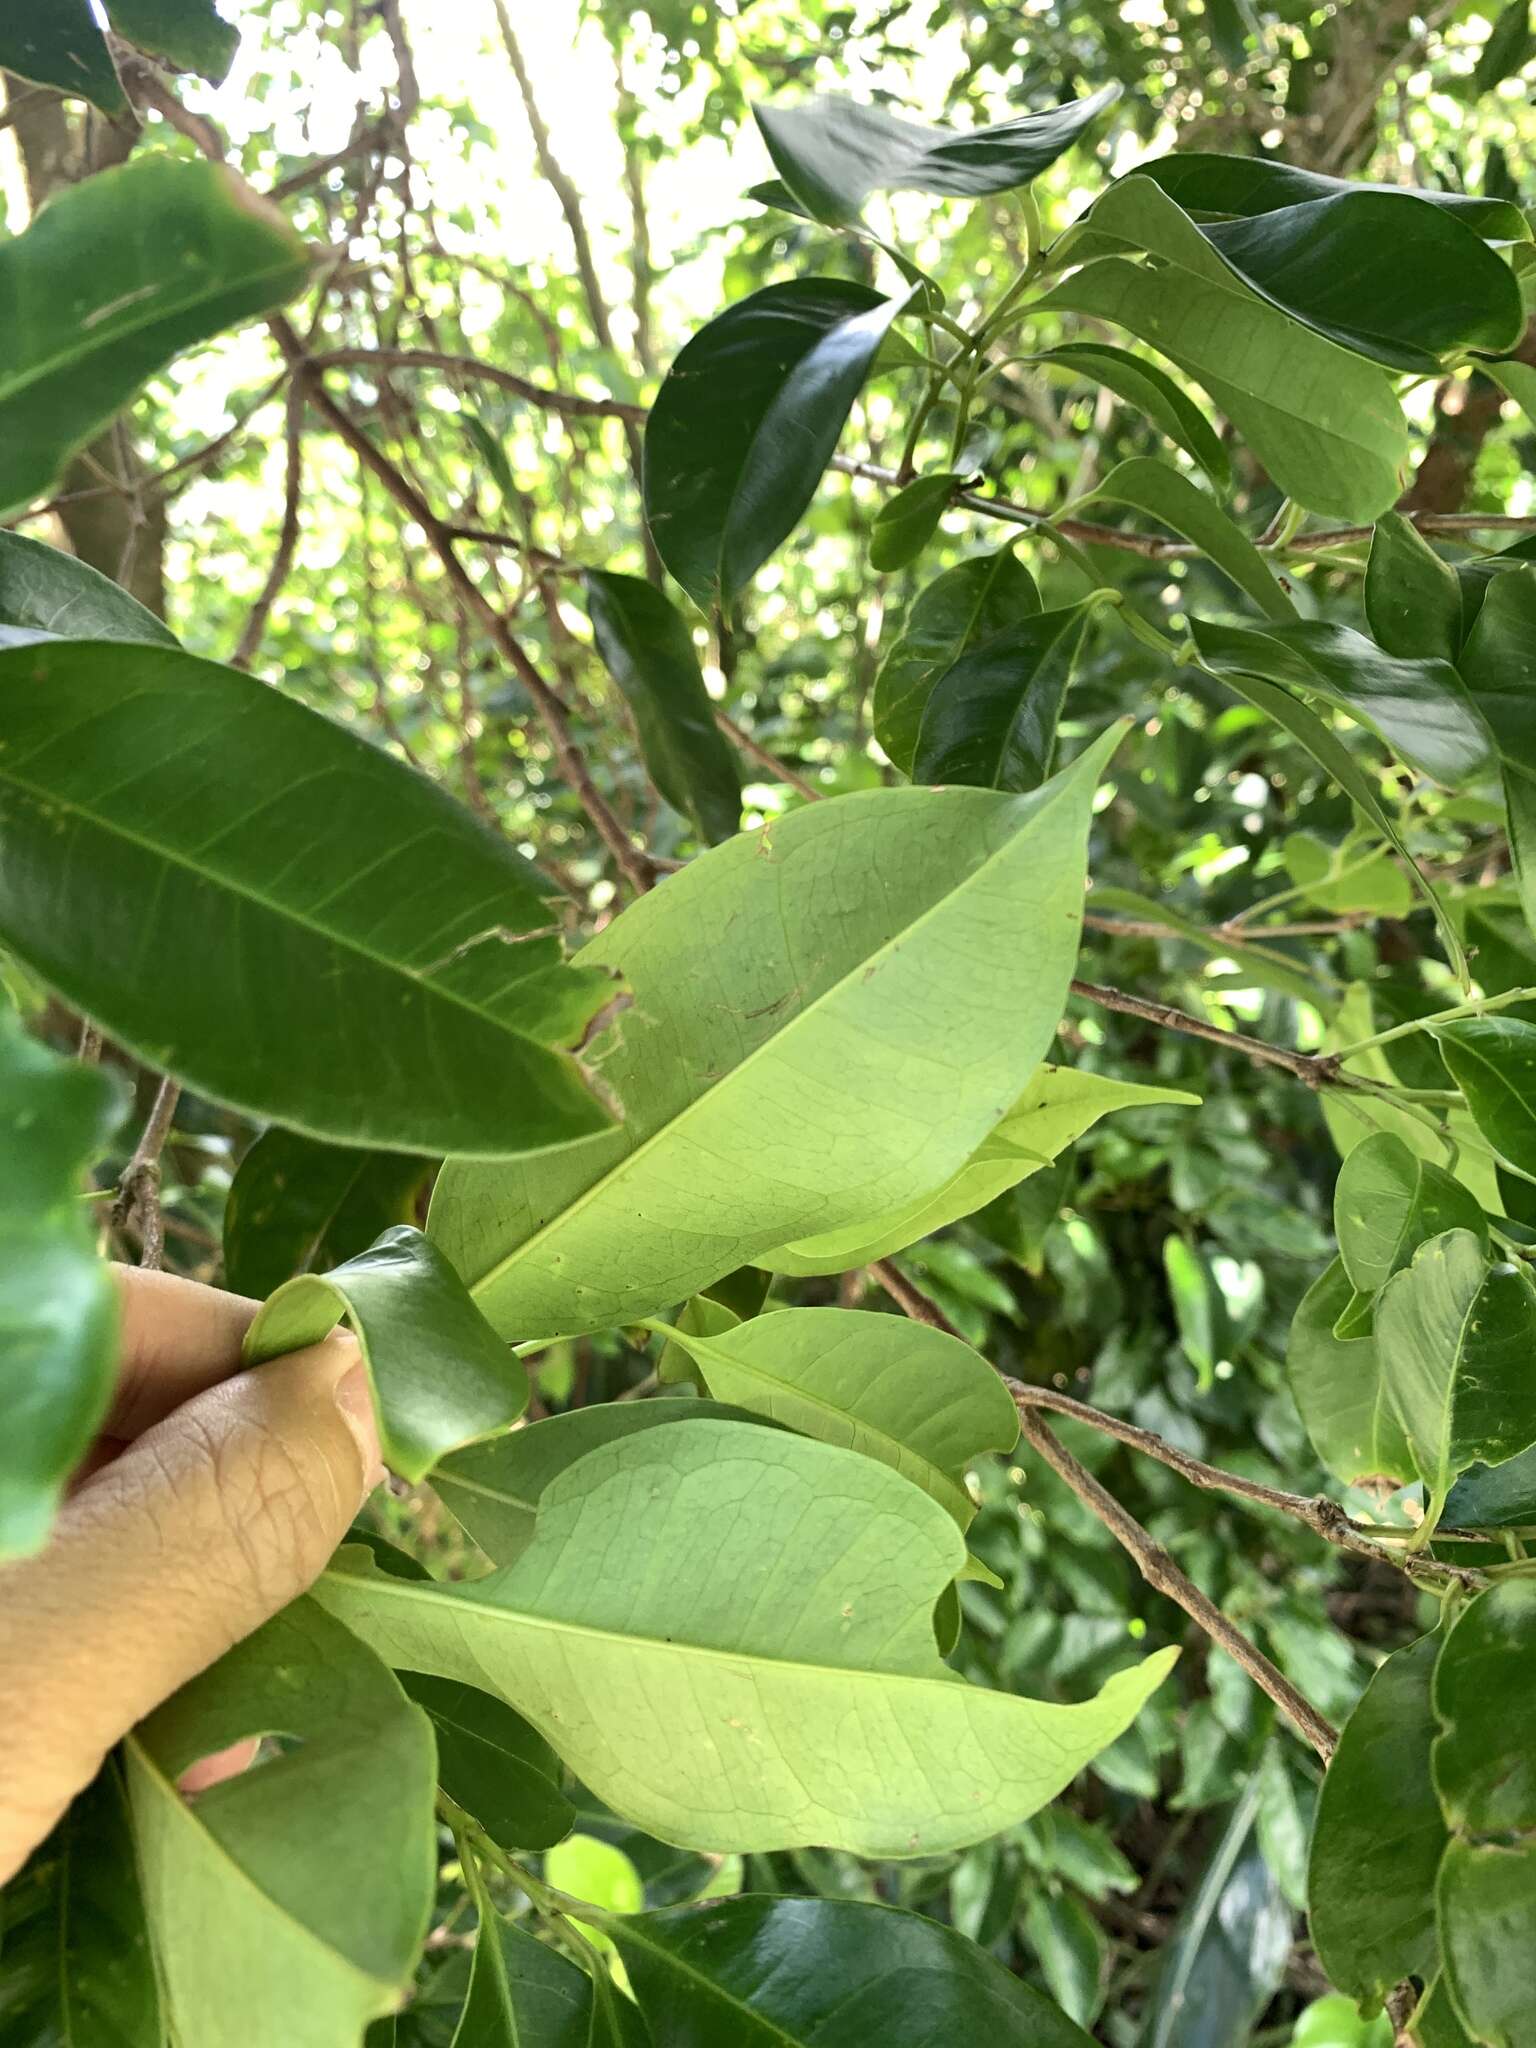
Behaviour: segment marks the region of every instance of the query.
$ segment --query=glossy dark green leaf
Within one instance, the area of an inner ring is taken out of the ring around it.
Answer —
[[[484,1320],[450,1263],[432,1241],[411,1225],[388,1229],[372,1248],[327,1273],[302,1275],[285,1283],[263,1306],[247,1333],[243,1349],[245,1363],[252,1366],[320,1342],[344,1317],[352,1327],[368,1367],[386,1463],[405,1478],[420,1481],[445,1453],[509,1428],[527,1405],[528,1385],[524,1366]]]
[[[1519,1018],[1495,1015],[1459,1020],[1436,1028],[1435,1037],[1455,1084],[1462,1090],[1478,1128],[1496,1152],[1525,1174],[1536,1174],[1536,1025]]]
[[[874,689],[873,720],[876,737],[895,767],[910,775],[924,709],[936,680],[964,656],[1041,611],[1039,594],[1031,575],[1016,558],[1010,545],[992,554],[975,557],[944,572],[918,594],[908,612],[901,635],[883,661]]]
[[[956,2048],[957,2043],[986,2041],[1000,2048],[1089,2048],[1088,2037],[1051,2003],[953,1930],[925,1917],[844,1899],[747,1896],[628,1917],[604,1916],[599,1924],[617,1948],[654,2041],[670,2048],[872,2048]]]
[[[226,1202],[223,1229],[224,1281],[229,1290],[262,1300],[298,1273],[335,1267],[369,1248],[387,1228],[414,1220],[417,1199],[431,1168],[417,1155],[339,1148],[273,1125],[250,1146],[234,1176]]]
[[[607,976],[566,967],[542,880],[529,862],[411,770],[258,680],[170,648],[46,641],[0,653],[0,828],[0,936],[26,964],[122,1042],[212,1097],[321,1137],[391,1149],[492,1154],[562,1142],[609,1124],[571,1052],[614,987]]]
[[[605,2039],[595,2028],[593,1980],[581,1968],[529,1934],[494,1917],[483,1918],[475,1944],[468,1995],[451,2048],[594,2048]]]
[[[163,2048],[164,2031],[120,1768],[114,1755],[8,1887],[0,1923],[0,2040],[9,2048]]]
[[[937,529],[939,520],[963,479],[955,472],[943,472],[918,477],[884,503],[875,517],[870,540],[870,563],[877,572],[888,573],[906,566],[920,554]]]
[[[1330,703],[1378,733],[1402,758],[1448,788],[1458,788],[1487,769],[1492,755],[1492,736],[1452,665],[1436,658],[1400,659],[1382,652],[1373,641],[1351,629],[1321,620],[1300,620],[1253,629],[1195,619],[1190,626],[1202,662],[1217,674],[1252,674]]]
[[[1401,1483],[1415,1474],[1411,1452],[1387,1396],[1375,1343],[1369,1328],[1357,1336],[1340,1336],[1338,1325],[1357,1298],[1341,1259],[1335,1259],[1304,1297],[1294,1316],[1287,1343],[1286,1364],[1293,1395],[1315,1451],[1327,1469],[1346,1484],[1381,1478]]]
[[[1474,65],[1471,82],[1473,93],[1488,94],[1506,78],[1523,68],[1536,51],[1536,41],[1531,22],[1531,0],[1505,0]]]
[[[110,579],[69,554],[17,533],[0,529],[0,628],[10,627],[70,638],[143,641],[176,646],[175,637],[161,620]]]
[[[239,44],[239,32],[232,22],[223,18],[213,0],[106,0],[108,16],[116,32],[140,49],[161,58],[177,69],[193,72],[215,84],[224,82]]]
[[[1403,197],[1404,188],[1339,179],[1267,158],[1185,151],[1138,166],[1136,175],[1152,179],[1181,206],[1193,214],[1251,217],[1311,201],[1371,190]],[[1417,187],[1408,195],[1454,216],[1486,239],[1497,241],[1529,240],[1532,231],[1518,207],[1507,201]]]
[[[11,0],[0,20],[0,67],[36,84],[53,87],[70,96],[85,99],[110,116],[124,115],[129,107],[103,35],[88,0]]]
[[[641,578],[591,570],[584,580],[597,649],[634,715],[647,769],[660,794],[712,843],[729,837],[740,828],[740,779],[732,749],[718,728],[688,624],[663,593]]]
[[[1456,2015],[1466,2023],[1469,2041],[1498,2044],[1498,2048],[1531,2048],[1536,2039],[1536,1851],[1528,1840],[1477,1842],[1455,1838],[1445,1853],[1438,1884],[1440,1930],[1446,1981]]]
[[[1448,1498],[1444,1520],[1451,1527],[1493,1528],[1516,1527],[1536,1522],[1536,1450],[1528,1450],[1494,1468],[1476,1463],[1457,1479]]]
[[[1442,1638],[1435,1633],[1395,1653],[1380,1664],[1343,1730],[1319,1797],[1308,1872],[1309,1930],[1330,1981],[1359,2001],[1376,2003],[1410,1973],[1429,1979],[1437,1969],[1434,1880],[1448,1837],[1431,1774],[1431,1745],[1437,1731],[1430,1689]]]
[[[1502,767],[1511,848],[1523,911],[1529,926],[1536,931],[1536,698],[1528,684],[1536,659],[1536,567],[1506,569],[1486,586],[1458,664],[1471,697],[1492,732]]]
[[[1185,450],[1219,489],[1226,490],[1231,480],[1230,460],[1216,431],[1187,393],[1156,364],[1127,350],[1102,342],[1075,342],[1044,350],[1031,360],[1066,369],[1109,390],[1139,411],[1170,440]]]
[[[399,1677],[404,1692],[430,1717],[436,1741],[438,1783],[444,1792],[475,1819],[496,1844],[507,1850],[544,1850],[561,1840],[574,1824],[575,1809],[559,1788],[560,1766],[553,1750],[522,1717],[495,1696],[464,1683],[407,1672]]]
[[[65,190],[18,236],[0,243],[0,514],[46,491],[68,456],[129,400],[144,381],[185,349],[292,298],[308,280],[308,252],[280,215],[217,165],[150,152]]]
[[[1341,1167],[1334,1198],[1335,1230],[1344,1267],[1355,1290],[1372,1295],[1409,1262],[1419,1245],[1449,1229],[1468,1229],[1487,1248],[1487,1223],[1480,1206],[1465,1186],[1443,1169],[1416,1155],[1400,1137],[1385,1131],[1370,1136],[1352,1150]]]
[[[1110,84],[1089,97],[991,126],[962,131],[923,126],[838,94],[820,95],[792,109],[755,105],[754,115],[784,184],[812,217],[836,227],[856,221],[866,199],[876,190],[918,190],[942,196],[970,197],[1010,190],[1028,184],[1077,141],[1120,96],[1119,84]]]
[[[1191,541],[1269,617],[1284,622],[1296,620],[1296,608],[1250,540],[1218,504],[1169,464],[1149,457],[1135,457],[1119,464],[1081,500],[1080,504],[1108,500],[1145,512]]]
[[[118,1297],[96,1252],[88,1213],[82,1201],[85,1170],[102,1153],[123,1111],[121,1093],[106,1072],[61,1058],[27,1035],[0,995],[0,1372],[0,1558],[28,1554],[44,1544],[63,1485],[89,1446],[108,1404],[114,1377]]]
[[[1439,557],[1410,520],[1392,510],[1376,521],[1364,583],[1364,603],[1372,637],[1387,654],[1406,659],[1430,657],[1456,663],[1462,640],[1462,595],[1455,571]]]
[[[1038,613],[973,649],[935,679],[924,706],[911,769],[914,781],[929,784],[958,784],[1021,792],[1037,789],[1051,773],[1057,733],[1066,696],[1096,607],[1090,600],[1058,610]]]
[[[1033,1950],[1048,1991],[1070,2018],[1085,2025],[1093,2024],[1101,2001],[1108,1941],[1095,1918],[1072,1893],[1038,1887],[1028,1897],[1021,1924],[1024,1937]]]
[[[719,315],[692,338],[676,358],[651,409],[645,437],[644,488],[646,518],[665,566],[706,612],[734,597],[791,531],[809,503],[887,331],[905,301],[885,298],[864,286],[835,278],[806,278],[768,286]]]

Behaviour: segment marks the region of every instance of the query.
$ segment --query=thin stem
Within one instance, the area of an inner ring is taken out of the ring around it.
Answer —
[[[1463,1018],[1491,1014],[1518,1003],[1536,1000],[1536,987],[1520,987],[1495,995],[1472,998],[1422,1018],[1410,1020],[1370,1035],[1340,1050],[1338,1057],[1343,1061],[1363,1052],[1439,1025]],[[1450,1099],[1460,1100],[1459,1094]],[[1431,1099],[1422,1095],[1417,1099]]]
[[[160,1082],[141,1137],[121,1176],[111,1211],[112,1226],[122,1229],[132,1222],[140,1237],[140,1265],[147,1270],[160,1270],[164,1257],[164,1225],[161,1202],[161,1158],[173,1124],[181,1090],[179,1083],[166,1076]]]
[[[909,1318],[958,1338],[962,1335],[939,1307],[907,1278],[888,1258],[870,1262],[867,1271]]]
[[[1206,1021],[1166,1004],[1080,979],[1073,979],[1070,992],[1101,1007],[1139,1018],[1160,1028],[1174,1030],[1238,1052],[1257,1063],[1279,1066],[1313,1089],[1340,1082],[1338,1054],[1309,1055],[1270,1045],[1251,1036]],[[1353,1076],[1345,1085],[1353,1085]]]

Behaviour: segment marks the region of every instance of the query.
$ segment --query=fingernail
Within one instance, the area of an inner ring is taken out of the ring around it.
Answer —
[[[370,1383],[365,1365],[358,1361],[335,1384],[334,1399],[358,1445],[364,1468],[364,1497],[385,1480],[386,1470],[382,1457]]]

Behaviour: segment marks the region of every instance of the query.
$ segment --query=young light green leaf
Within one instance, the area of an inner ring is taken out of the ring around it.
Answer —
[[[1058,1024],[1077,949],[1090,804],[1118,735],[1112,731],[1042,789],[1013,799],[984,791],[873,790],[808,806],[708,853],[623,912],[578,958],[622,973],[635,998],[617,1046],[600,1061],[601,1078],[626,1105],[625,1125],[598,1141],[541,1155],[534,1170],[450,1162],[438,1183],[428,1225],[495,1326],[520,1339],[597,1329],[652,1314],[778,1245],[912,1204],[957,1171],[1027,1080]],[[828,922],[820,908],[835,881],[840,915]]]
[[[800,1276],[841,1273],[886,1257],[976,1211],[1039,1170],[1111,1112],[1148,1106],[1198,1106],[1200,1097],[1181,1091],[1159,1088],[1047,1063],[1040,1066],[1021,1096],[960,1169],[945,1184],[899,1212],[866,1219],[843,1229],[793,1243],[763,1256],[758,1263],[776,1272]]]
[[[229,1290],[261,1300],[299,1273],[335,1267],[369,1248],[390,1226],[411,1222],[430,1167],[420,1156],[330,1146],[274,1125],[254,1141],[239,1164],[226,1200],[223,1229],[224,1280]]]
[[[1155,181],[1177,204],[1194,214],[1251,217],[1311,201],[1362,191],[1377,191],[1403,196],[1405,188],[1395,185],[1376,185],[1332,177],[1269,158],[1248,154],[1240,156],[1180,150],[1177,154],[1138,166],[1137,175]],[[1429,188],[1406,188],[1420,202],[1442,209],[1489,241],[1529,241],[1532,229],[1518,206],[1508,201]]]
[[[1204,1254],[1179,1234],[1170,1234],[1163,1241],[1163,1262],[1182,1350],[1195,1369],[1202,1392],[1214,1385],[1215,1369],[1225,1356],[1230,1339],[1229,1320],[1224,1297]]]
[[[1164,436],[1191,456],[1218,490],[1227,490],[1231,481],[1231,464],[1217,432],[1187,393],[1156,364],[1127,350],[1103,342],[1075,342],[1044,350],[1031,359],[1038,363],[1063,368],[1105,387],[1145,416]]]
[[[1462,603],[1460,586],[1454,570],[1437,555],[1412,522],[1396,511],[1387,511],[1377,521],[1371,543],[1364,585],[1364,605],[1373,638],[1387,654],[1405,659],[1433,657],[1455,664],[1462,641]]]
[[[742,1318],[728,1305],[712,1298],[707,1291],[690,1298],[678,1311],[675,1319],[679,1332],[712,1336],[734,1327]],[[697,1368],[677,1337],[666,1339],[657,1361],[656,1371],[659,1384],[665,1386],[696,1382],[698,1378]]]
[[[95,1253],[89,1221],[81,1200],[85,1170],[104,1150],[125,1105],[110,1075],[62,1058],[28,1036],[0,996],[0,1317],[0,1530],[0,1559],[32,1553],[44,1544],[61,1491],[99,1428],[114,1382],[117,1299],[107,1269]]]
[[[914,782],[1025,791],[1038,788],[1050,773],[1066,694],[1098,603],[1093,596],[1070,607],[1036,614],[968,652],[935,680],[924,705],[911,770]]]
[[[1380,1359],[1369,1323],[1360,1335],[1341,1336],[1339,1326],[1357,1300],[1341,1259],[1335,1259],[1302,1299],[1291,1324],[1285,1359],[1293,1396],[1314,1449],[1325,1467],[1346,1485],[1386,1479],[1397,1485],[1415,1476],[1412,1454],[1387,1395]]]
[[[1471,1231],[1486,1252],[1488,1240],[1486,1217],[1471,1193],[1445,1170],[1416,1155],[1399,1136],[1381,1131],[1356,1146],[1344,1161],[1335,1189],[1334,1218],[1341,1259],[1353,1287],[1361,1294],[1373,1294],[1407,1264],[1426,1240],[1452,1229]]]
[[[574,1824],[574,1808],[559,1787],[560,1766],[551,1747],[505,1703],[472,1684],[404,1672],[399,1680],[406,1695],[426,1712],[435,1733],[438,1785],[506,1850],[545,1850],[563,1839]]]
[[[482,1914],[474,1951],[468,1994],[451,2048],[595,2048],[593,1981],[583,1970],[538,1939],[490,1914]]]
[[[1436,1727],[1430,1692],[1443,1637],[1432,1633],[1388,1657],[1376,1671],[1342,1731],[1319,1796],[1308,1872],[1309,1932],[1330,1980],[1360,2003],[1378,2004],[1405,1976],[1432,1977],[1439,1963],[1434,1910],[1434,1880],[1448,1837],[1431,1774],[1431,1749]]]
[[[1018,1439],[1018,1413],[999,1375],[969,1346],[944,1332],[884,1314],[814,1307],[782,1310],[709,1335],[672,1329],[671,1336],[694,1359],[715,1399],[825,1442],[843,1445],[899,1470],[944,1507],[963,1531],[976,1512],[965,1486],[965,1467],[988,1451],[1009,1451]]]
[[[388,1149],[493,1154],[563,1142],[609,1125],[572,1051],[615,990],[607,974],[575,972],[564,963],[544,883],[531,863],[409,768],[256,679],[167,647],[42,642],[0,653],[0,819],[8,854],[0,869],[0,936],[36,973],[143,1058],[215,1098],[322,1138]],[[197,759],[196,802],[188,800],[187,760]],[[89,949],[73,942],[81,928],[97,935]]]
[[[876,680],[872,711],[875,736],[894,765],[910,776],[924,709],[937,678],[982,644],[1040,612],[1040,597],[1030,573],[1016,560],[1011,545],[985,556],[974,557],[937,577],[913,601],[900,636],[884,660]]]
[[[469,1587],[425,1587],[355,1567],[348,1551],[316,1589],[325,1606],[398,1665],[491,1684],[550,1738],[582,1781],[630,1821],[683,1847],[742,1852],[815,1843],[881,1857],[939,1853],[1012,1825],[1045,1802],[1131,1721],[1172,1661],[1166,1651],[1112,1677],[1094,1701],[1070,1707],[981,1690],[955,1677],[938,1659],[932,1606],[964,1562],[964,1540],[945,1511],[899,1474],[857,1453],[744,1423],[705,1420],[681,1429],[650,1429],[588,1454],[543,1492],[534,1539],[515,1565]],[[615,1730],[644,1725],[645,1745],[615,1740]]]
[[[953,472],[941,472],[917,477],[883,504],[875,517],[870,540],[870,564],[877,572],[888,573],[906,566],[919,555],[937,530],[938,522],[964,478]]]
[[[1475,1123],[1494,1151],[1525,1174],[1536,1174],[1536,1025],[1519,1018],[1495,1015],[1460,1020],[1436,1027],[1433,1035],[1456,1086],[1462,1090]]]
[[[302,1275],[288,1281],[265,1303],[248,1330],[242,1349],[248,1367],[320,1342],[344,1317],[355,1333],[368,1368],[385,1459],[393,1470],[416,1482],[446,1453],[511,1427],[528,1402],[526,1370],[481,1315],[448,1260],[424,1233],[408,1225],[388,1229],[372,1248],[327,1273]]]
[[[589,570],[584,581],[597,650],[634,714],[647,769],[659,793],[711,843],[728,838],[740,828],[740,779],[730,746],[719,730],[687,622],[662,592],[641,578]]]
[[[809,2048],[931,2048],[931,2044],[987,2041],[996,2048],[1090,2048],[1089,2037],[1044,1998],[959,1933],[929,1917],[863,1902],[825,1898],[747,1896],[626,1917],[603,1915],[598,1923],[615,1944],[654,2041],[678,2048]]]
[[[803,278],[766,287],[717,316],[693,337],[674,361],[650,412],[643,451],[646,518],[663,562],[705,612],[731,600],[794,528],[814,492],[891,322],[906,302],[882,297],[865,286],[834,278]]]
[[[163,622],[110,579],[68,553],[14,532],[0,529],[0,626],[71,638],[139,640],[174,646],[178,642]]]
[[[1287,835],[1283,849],[1284,864],[1293,881],[1305,892],[1307,901],[1338,916],[1363,911],[1376,915],[1402,918],[1412,909],[1412,885],[1403,870],[1376,841],[1376,834],[1357,828],[1338,848],[1303,830]]]
[[[784,185],[812,218],[840,228],[856,221],[867,198],[877,190],[912,190],[965,198],[1015,189],[1032,181],[1071,146],[1120,96],[1121,86],[1112,83],[1087,98],[990,126],[961,131],[919,125],[839,94],[819,95],[794,108],[755,105],[753,112]]]
[[[218,166],[151,152],[61,192],[23,233],[0,243],[0,515],[47,490],[69,454],[128,401],[145,380],[183,350],[294,297],[308,279],[308,252],[279,214]]]
[[[88,0],[22,0],[9,6],[0,22],[0,68],[41,86],[50,86],[68,95],[84,99],[110,117],[128,114],[128,104],[104,37]]]
[[[163,59],[176,69],[193,72],[217,86],[227,77],[239,42],[239,29],[221,16],[213,0],[107,0],[107,15],[117,33],[142,50]]]
[[[357,2041],[366,2020],[394,2009],[407,1985],[428,1926],[435,1885],[433,1746],[429,1723],[371,1651],[310,1600],[301,1600],[259,1629],[154,1713],[127,1741],[126,1757],[134,1830],[149,1922],[172,2034],[201,2048],[250,2048],[252,2014],[287,2048],[334,2048]],[[192,1763],[252,1735],[281,1735],[294,1743],[284,1754],[186,1800],[176,1781]]]
[[[1263,612],[1280,621],[1295,621],[1295,607],[1254,545],[1222,508],[1167,463],[1148,457],[1136,457],[1120,463],[1077,504],[1108,500],[1146,513],[1195,543]]]

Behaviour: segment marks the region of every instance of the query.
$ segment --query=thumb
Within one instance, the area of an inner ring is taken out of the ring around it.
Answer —
[[[351,1337],[337,1337],[227,1380],[194,1397],[149,1430],[69,1500],[47,1550],[0,1573],[0,1884],[7,1880],[96,1771],[109,1748],[161,1701],[305,1590],[318,1576],[383,1470],[366,1375]]]

